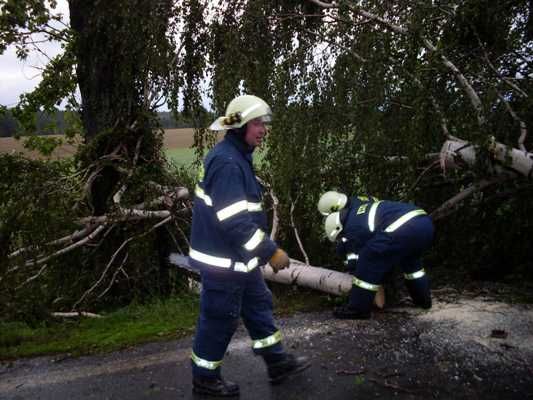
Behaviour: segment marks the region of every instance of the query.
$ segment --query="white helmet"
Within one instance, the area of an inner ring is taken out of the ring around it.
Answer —
[[[266,123],[270,122],[272,114],[271,110],[267,103],[259,97],[251,95],[244,95],[234,98],[227,107],[225,115],[216,119],[209,127],[210,130],[216,131],[220,131],[235,128],[240,128],[252,119],[259,118]]]
[[[331,242],[335,241],[339,233],[342,231],[343,227],[340,218],[340,212],[334,212],[329,214],[325,220],[324,225],[325,232],[328,238]]]
[[[342,209],[347,203],[348,198],[345,194],[334,191],[328,191],[321,196],[318,203],[318,210],[322,215],[326,216],[334,212]]]

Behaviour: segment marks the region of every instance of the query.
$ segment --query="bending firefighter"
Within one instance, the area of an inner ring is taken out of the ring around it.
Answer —
[[[322,195],[318,204],[319,211],[326,217],[324,225],[325,232],[329,240],[337,243],[337,252],[340,256],[345,257],[349,272],[354,275],[352,288],[350,292],[348,304],[337,308],[333,313],[337,318],[352,319],[369,319],[373,300],[383,281],[385,274],[395,266],[400,266],[403,271],[407,289],[415,305],[428,309],[432,306],[429,281],[420,259],[423,252],[430,248],[435,233],[432,221],[425,211],[411,204],[377,199],[372,197],[358,196],[349,200],[345,194],[331,191]]]
[[[209,127],[213,131],[227,130],[225,137],[206,156],[195,193],[191,234],[190,260],[192,265],[200,269],[202,285],[199,316],[192,355],[193,390],[198,393],[219,396],[236,396],[240,393],[238,385],[222,378],[220,368],[227,348],[241,317],[251,338],[254,354],[264,357],[271,383],[278,383],[288,376],[303,370],[310,365],[306,357],[296,357],[286,352],[282,344],[282,335],[275,325],[272,312],[273,308],[272,295],[265,283],[260,267],[268,262],[276,272],[289,266],[289,257],[268,236],[267,217],[262,205],[262,190],[256,178],[252,163],[252,152],[262,141],[267,132],[265,124],[270,121],[271,113],[269,106],[257,96],[245,95],[233,99],[228,105],[225,116],[219,118]]]

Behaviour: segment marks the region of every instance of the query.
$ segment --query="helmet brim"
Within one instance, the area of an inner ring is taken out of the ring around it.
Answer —
[[[216,119],[208,128],[209,130],[216,131],[221,131],[238,128],[242,127],[246,122],[238,122],[234,124],[230,125],[225,125],[224,123],[225,117],[222,116]],[[268,114],[254,118],[266,124],[270,124],[272,120],[271,114]]]
[[[339,201],[338,210],[339,210],[343,209],[346,205],[348,201],[348,196],[344,194],[341,194],[341,197]]]
[[[209,130],[216,131],[222,131],[230,129],[237,128],[241,127],[243,125],[241,123],[237,123],[232,125],[225,125],[224,122],[225,117],[218,117],[208,128]]]

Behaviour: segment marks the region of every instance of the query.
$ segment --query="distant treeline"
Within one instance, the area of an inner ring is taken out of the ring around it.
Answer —
[[[35,114],[35,133],[39,135],[64,134],[69,129],[73,129],[72,122],[73,118],[69,118],[68,111],[58,111],[54,114],[40,112]],[[22,134],[19,123],[9,110],[4,113],[0,113],[0,137],[7,137],[14,136],[18,134]],[[159,112],[158,115],[161,126],[165,129],[182,128],[189,128],[193,126],[189,119],[181,117],[177,120],[171,112]]]

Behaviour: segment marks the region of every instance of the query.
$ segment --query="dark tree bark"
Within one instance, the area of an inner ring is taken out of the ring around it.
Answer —
[[[130,162],[135,156],[137,139],[142,137],[140,163],[147,159],[154,159],[154,148],[159,147],[153,128],[155,115],[147,99],[147,91],[152,81],[166,75],[166,60],[161,54],[173,54],[166,50],[166,32],[172,3],[166,0],[153,1],[133,0],[125,1],[69,0],[71,26],[75,33],[73,45],[77,61],[76,72],[82,100],[81,112],[86,144],[91,144],[90,150],[81,161],[88,166],[105,156],[120,151],[120,156],[111,160],[112,165],[103,165],[92,182],[89,192],[89,201],[96,216],[106,212],[110,197],[120,177],[115,166],[117,162]]]
[[[133,34],[134,29],[127,24],[132,24],[135,18],[129,18],[124,10],[125,6],[124,2],[110,2],[95,0],[69,0],[71,27],[76,32],[75,51],[78,60],[77,69],[77,75],[82,101],[82,118],[85,131],[85,137],[88,142],[103,130],[112,128],[118,124],[126,123],[133,118],[140,102],[138,90],[135,84],[135,79],[137,74],[135,60],[127,59],[133,53],[126,47],[131,38],[121,36]],[[129,3],[140,3],[136,1]]]

